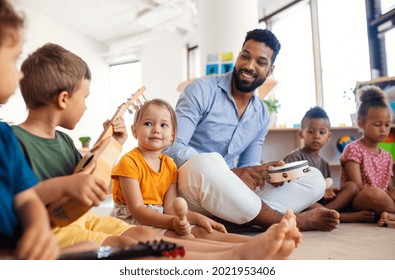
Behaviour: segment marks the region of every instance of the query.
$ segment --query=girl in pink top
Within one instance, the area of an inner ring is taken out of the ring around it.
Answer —
[[[353,208],[358,211],[365,210],[369,210],[374,211],[376,215],[380,217],[378,225],[386,225],[391,221],[395,221],[395,187],[392,186],[393,169],[392,156],[387,152],[379,148],[378,144],[384,140],[390,132],[392,120],[392,112],[388,104],[385,96],[382,90],[376,86],[365,86],[360,91],[360,97],[361,103],[358,110],[358,126],[363,132],[363,136],[356,141],[347,145],[340,159],[342,166],[342,183],[349,181],[353,181],[358,184],[360,191],[353,200]]]

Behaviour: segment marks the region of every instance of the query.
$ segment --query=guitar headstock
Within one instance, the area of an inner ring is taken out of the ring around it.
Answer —
[[[130,107],[130,106],[135,110],[136,110],[140,109],[143,104],[147,101],[147,98],[143,94],[146,88],[143,86],[136,92],[132,94],[131,95],[125,103],[125,104],[128,109],[128,111],[131,115],[133,112],[132,108],[131,110]]]
[[[107,137],[112,135],[113,133],[111,126],[111,122],[115,120],[119,117],[123,116],[123,115],[128,109],[130,113],[130,111],[129,107],[134,105],[135,106],[139,106],[136,108],[138,108],[148,100],[143,96],[143,94],[146,88],[143,85],[139,90],[134,93],[128,98],[126,102],[125,102],[120,105],[108,124],[96,142],[97,143],[98,143],[103,139]]]

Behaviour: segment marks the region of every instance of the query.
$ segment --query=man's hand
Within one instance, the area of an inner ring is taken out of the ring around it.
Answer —
[[[251,166],[249,167],[234,168],[232,170],[253,192],[259,185],[259,187],[263,187],[265,183],[264,177],[262,176],[262,172],[258,166]]]
[[[263,163],[263,165],[267,165],[268,167],[267,171],[268,170],[270,170],[274,167],[282,166],[286,163],[285,162],[281,160],[279,161],[271,161],[267,163]],[[270,178],[268,174],[268,172],[266,172],[265,178],[272,186],[277,187],[281,186],[285,183],[284,182],[280,182],[276,183],[270,182]]]
[[[251,190],[255,191],[257,187],[262,189],[265,184],[265,180],[269,180],[268,172],[272,167],[284,165],[284,161],[272,161],[261,165],[245,167],[231,169]],[[284,183],[278,183],[276,184],[271,184],[274,186],[279,186]]]

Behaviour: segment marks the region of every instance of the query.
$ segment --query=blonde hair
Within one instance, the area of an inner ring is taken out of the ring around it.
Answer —
[[[145,102],[136,112],[134,118],[134,124],[132,125],[135,125],[140,121],[147,111],[150,106],[152,105],[156,105],[162,107],[166,109],[170,112],[171,117],[171,121],[173,128],[173,136],[174,134],[173,140],[171,146],[173,146],[176,138],[178,128],[177,127],[177,123],[176,114],[172,106],[166,101],[162,99],[153,99]]]

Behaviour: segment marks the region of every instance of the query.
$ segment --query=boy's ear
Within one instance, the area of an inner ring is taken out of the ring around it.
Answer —
[[[67,91],[62,91],[62,92],[58,94],[57,99],[57,105],[62,109],[66,109],[67,107],[67,106],[69,95]]]
[[[330,141],[332,136],[332,132],[330,132],[329,131],[328,136],[327,142],[329,142]]]
[[[297,134],[299,138],[301,138],[302,140],[303,136],[303,132],[300,128],[300,130],[298,130],[298,134]]]

